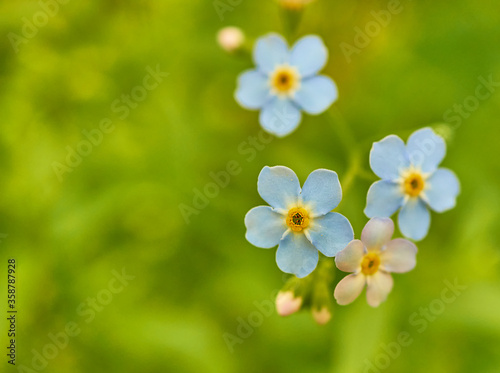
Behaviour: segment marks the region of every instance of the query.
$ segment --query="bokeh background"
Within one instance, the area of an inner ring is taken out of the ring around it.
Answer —
[[[228,333],[238,338],[238,326],[252,314],[282,286],[284,277],[275,264],[274,250],[259,250],[245,241],[243,218],[248,209],[263,203],[256,191],[256,178],[263,165],[285,165],[295,170],[302,181],[315,168],[329,168],[344,178],[349,163],[335,124],[325,115],[305,116],[296,133],[260,146],[253,158],[242,150],[260,131],[257,113],[240,108],[233,98],[237,75],[253,65],[246,55],[231,56],[220,49],[214,39],[219,28],[233,24],[243,29],[249,41],[271,31],[284,32],[278,4],[270,0],[223,2],[232,8],[219,17],[212,1],[149,0],[66,2],[15,52],[8,33],[22,34],[23,24],[43,8],[37,0],[0,3],[0,195],[1,271],[6,278],[7,258],[17,258],[17,367],[10,367],[3,356],[0,371],[16,371],[20,364],[32,369],[32,360],[70,321],[76,322],[81,332],[47,361],[46,372],[367,372],[367,361],[383,361],[384,348],[406,330],[413,341],[391,360],[385,372],[498,372],[500,364],[499,185],[498,155],[500,87],[456,125],[438,127],[447,133],[448,152],[443,165],[457,172],[463,187],[455,210],[433,216],[430,234],[419,244],[418,267],[406,275],[395,275],[395,287],[388,300],[375,310],[367,306],[364,296],[348,307],[336,307],[330,324],[319,327],[308,312],[281,319],[273,312],[231,349],[223,338]],[[290,42],[311,32],[322,36],[331,54],[324,72],[337,82],[341,96],[336,105],[357,140],[365,169],[371,142],[394,132],[406,139],[413,129],[442,122],[444,113],[474,94],[482,76],[500,82],[500,12],[495,0],[402,1],[403,10],[348,63],[339,46],[342,42],[352,44],[357,31],[374,18],[370,12],[388,8],[386,1],[316,1],[305,10],[302,22]],[[242,170],[186,224],[178,204],[192,205],[195,189],[202,190],[211,180],[209,173],[224,170],[229,161],[237,161]],[[60,181],[53,168],[54,162],[64,163],[69,147],[74,149],[105,117],[111,120],[115,129]],[[420,332],[409,317],[440,297],[446,281],[456,280],[467,288]],[[362,214],[370,178],[357,178],[339,206],[358,234],[368,219]],[[87,323],[80,305],[100,293],[102,300],[114,271],[123,270],[136,277]],[[125,116],[110,107],[142,83],[148,67],[170,74]],[[0,346],[7,346],[7,320],[0,322]],[[6,282],[2,286],[2,308],[6,306]]]

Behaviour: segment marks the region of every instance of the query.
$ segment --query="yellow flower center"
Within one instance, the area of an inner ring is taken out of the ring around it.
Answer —
[[[272,91],[276,94],[281,95],[290,95],[294,93],[299,87],[300,83],[300,77],[298,72],[296,68],[285,65],[283,65],[276,68],[274,72],[271,74],[270,81]]]
[[[374,252],[370,252],[366,254],[365,254],[362,260],[361,266],[361,270],[364,275],[372,275],[376,273],[377,272],[380,265],[380,258],[378,254]]]
[[[404,179],[403,185],[405,194],[410,195],[408,196],[414,197],[419,196],[423,189],[424,189],[425,183],[424,179],[421,174],[416,172],[411,172],[413,173],[408,174]]]
[[[309,223],[309,218],[307,210],[303,208],[297,207],[290,209],[287,215],[286,219],[286,223],[294,232],[299,232],[308,227]]]

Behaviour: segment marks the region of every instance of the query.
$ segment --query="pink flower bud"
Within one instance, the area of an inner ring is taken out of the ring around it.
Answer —
[[[276,301],[276,307],[277,311],[280,316],[287,316],[292,314],[296,312],[300,309],[303,300],[302,297],[295,297],[293,292],[289,291],[284,292],[279,292]]]
[[[245,38],[244,33],[239,28],[235,27],[227,27],[220,29],[217,35],[217,39],[218,43],[221,47],[223,49],[228,52],[233,52],[241,48],[244,42]]]
[[[312,312],[313,317],[315,320],[319,325],[323,325],[329,322],[331,318],[332,315],[330,311],[325,307],[324,307],[319,310],[317,309],[313,309]]]
[[[293,10],[300,10],[306,6],[307,5],[314,1],[315,0],[279,0],[279,2],[282,7],[286,9]]]

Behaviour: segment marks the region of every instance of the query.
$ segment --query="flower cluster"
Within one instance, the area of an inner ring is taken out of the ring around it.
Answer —
[[[342,191],[337,172],[321,168],[310,173],[302,187],[296,174],[290,168],[282,166],[264,167],[258,177],[257,190],[268,206],[255,206],[245,215],[246,239],[255,246],[268,249],[278,246],[276,253],[276,264],[282,271],[293,275],[277,296],[276,307],[279,315],[286,316],[308,306],[319,325],[328,322],[332,316],[333,297],[339,305],[347,305],[354,301],[366,286],[366,298],[370,306],[377,307],[386,300],[393,287],[392,273],[406,273],[416,266],[417,246],[409,240],[420,241],[428,234],[430,226],[430,210],[441,213],[454,207],[460,190],[459,178],[449,169],[439,167],[446,154],[446,142],[430,128],[422,128],[411,134],[406,144],[397,135],[390,135],[373,144],[369,157],[369,166],[380,179],[372,184],[367,192],[364,214],[370,219],[366,224],[359,239],[355,239],[351,224],[345,216],[333,211],[341,203]],[[253,51],[253,58],[256,68],[242,73],[238,78],[235,99],[243,108],[260,111],[259,121],[264,130],[279,137],[289,135],[298,127],[302,119],[302,111],[315,116],[324,112],[338,99],[338,88],[332,79],[318,73],[326,66],[328,51],[322,39],[315,35],[303,36],[290,49],[283,36],[273,33],[257,39]],[[243,44],[243,34],[231,27],[219,35],[219,42],[225,50],[234,51]],[[279,1],[284,9],[299,11],[310,1]],[[404,238],[392,239],[395,228],[391,217],[398,209],[398,227]],[[335,265],[341,272],[351,272],[334,286]],[[353,169],[354,179],[358,169]]]

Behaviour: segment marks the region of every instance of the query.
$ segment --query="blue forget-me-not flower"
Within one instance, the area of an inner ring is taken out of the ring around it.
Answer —
[[[269,34],[257,40],[253,53],[253,58],[256,65],[256,69],[245,71],[238,77],[238,85],[235,95],[236,100],[242,107],[253,110],[260,110],[259,122],[266,131],[280,137],[286,136],[297,128],[301,120],[301,110],[311,114],[319,114],[326,110],[338,97],[337,88],[333,80],[328,77],[316,74],[325,66],[328,56],[328,51],[320,37],[313,35],[306,36],[297,41],[290,51],[286,42],[279,34]]]
[[[460,191],[460,185],[457,177],[450,169],[438,168],[446,153],[446,145],[443,138],[435,134],[431,128],[423,128],[413,133],[409,138],[406,145],[398,136],[390,135],[378,142],[374,143],[370,153],[370,165],[375,174],[383,179],[372,184],[368,192],[365,213],[368,217],[389,217],[399,209],[398,222],[400,230],[405,236],[415,240],[421,240],[427,235],[430,224],[430,215],[429,208],[437,212],[443,212],[454,207],[456,202],[456,198]]]
[[[326,256],[331,257],[344,248],[353,238],[353,230],[349,221],[342,215],[331,211],[341,202],[342,192],[338,176],[334,171],[319,169],[312,172],[308,177],[301,190],[298,178],[292,170],[284,166],[266,167],[261,170],[258,179],[258,191],[260,195],[270,206],[259,206],[252,209],[245,215],[246,239],[252,244],[261,248],[271,248],[279,245],[276,255],[276,260],[279,268],[284,272],[294,274],[298,277],[304,277],[311,273],[317,265],[319,257],[318,250]]]

